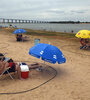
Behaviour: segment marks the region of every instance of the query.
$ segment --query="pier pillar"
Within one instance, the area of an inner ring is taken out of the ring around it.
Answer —
[[[17,23],[17,20],[15,18],[15,23]]]
[[[2,22],[5,23],[5,19],[4,18]]]

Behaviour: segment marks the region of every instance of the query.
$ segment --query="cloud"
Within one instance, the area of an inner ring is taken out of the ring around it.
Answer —
[[[0,0],[0,17],[9,18],[13,18],[28,19],[49,20],[70,20],[68,19],[74,20],[81,19],[81,16],[84,16],[88,22],[89,20],[90,22],[90,8],[89,3],[90,5],[90,0],[74,0],[76,1],[68,0],[44,0],[46,1],[40,0]]]
[[[84,11],[71,11],[71,13],[82,13],[82,14],[86,12]]]
[[[63,10],[58,9],[60,8],[54,8],[52,9],[47,10],[48,13],[58,14],[62,14],[66,12]]]

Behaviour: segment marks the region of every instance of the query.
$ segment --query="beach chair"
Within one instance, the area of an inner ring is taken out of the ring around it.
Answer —
[[[14,79],[11,74],[11,72],[15,72],[14,73],[16,72],[15,67],[16,66],[14,62],[9,62],[9,67],[4,69],[3,73],[0,75],[0,77],[3,75],[7,74],[12,78],[10,79]],[[10,60],[12,60],[11,58]]]
[[[2,75],[4,75],[8,74],[12,80],[13,79],[14,79],[10,73],[9,71],[10,67],[7,68],[6,67],[0,76],[1,79]]]
[[[2,77],[2,75],[8,74],[11,78],[12,80],[13,78],[10,73],[11,72],[15,72],[15,66],[16,66],[12,59],[10,58],[8,58],[4,56],[5,54],[0,53],[0,57],[2,57],[0,59],[3,61],[5,61],[9,63],[9,65],[6,69],[6,67],[3,69],[1,70],[5,70],[1,73],[0,72],[0,77]]]
[[[90,50],[90,46],[87,46],[86,49]]]
[[[90,49],[90,46],[84,45],[86,46],[80,46],[80,49]]]
[[[22,38],[23,43],[24,41],[28,41],[29,39],[29,37],[25,36],[23,37]]]
[[[80,49],[86,49],[87,47],[85,44],[84,46],[80,46]]]

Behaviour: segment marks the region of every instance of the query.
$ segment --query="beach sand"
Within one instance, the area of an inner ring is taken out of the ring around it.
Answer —
[[[81,50],[79,49],[80,45],[79,41],[77,42],[73,41],[73,39],[57,38],[58,37],[52,38],[47,38],[39,36],[31,36],[30,34],[28,41],[22,42],[16,42],[15,36],[12,34],[7,34],[7,32],[1,31],[0,32],[0,52],[2,53],[6,53],[6,57],[10,57],[15,60],[13,61],[30,63],[36,62],[43,63],[45,62],[40,59],[38,59],[29,55],[28,53],[30,48],[33,46],[34,46],[34,40],[35,38],[39,38],[41,43],[49,43],[58,47],[63,53],[66,58],[66,63],[62,64],[51,64],[46,62],[45,64],[53,67],[51,68],[46,66],[47,67],[43,66],[46,68],[43,72],[40,72],[36,70],[31,70],[30,72],[30,76],[28,79],[24,80],[19,80],[12,72],[12,76],[15,77],[13,81],[8,75],[7,75],[0,78],[0,93],[8,93],[26,91],[36,87],[50,79],[56,74],[54,70],[52,68],[54,68],[57,72],[57,76],[50,81],[35,89],[31,91],[26,92],[19,94],[7,94],[9,95],[0,94],[0,100],[90,100],[90,50]]]

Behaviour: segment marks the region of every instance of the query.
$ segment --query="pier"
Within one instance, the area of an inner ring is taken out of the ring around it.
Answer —
[[[33,20],[29,20],[17,19],[10,19],[0,18],[0,23],[49,23],[47,21],[43,21]]]

